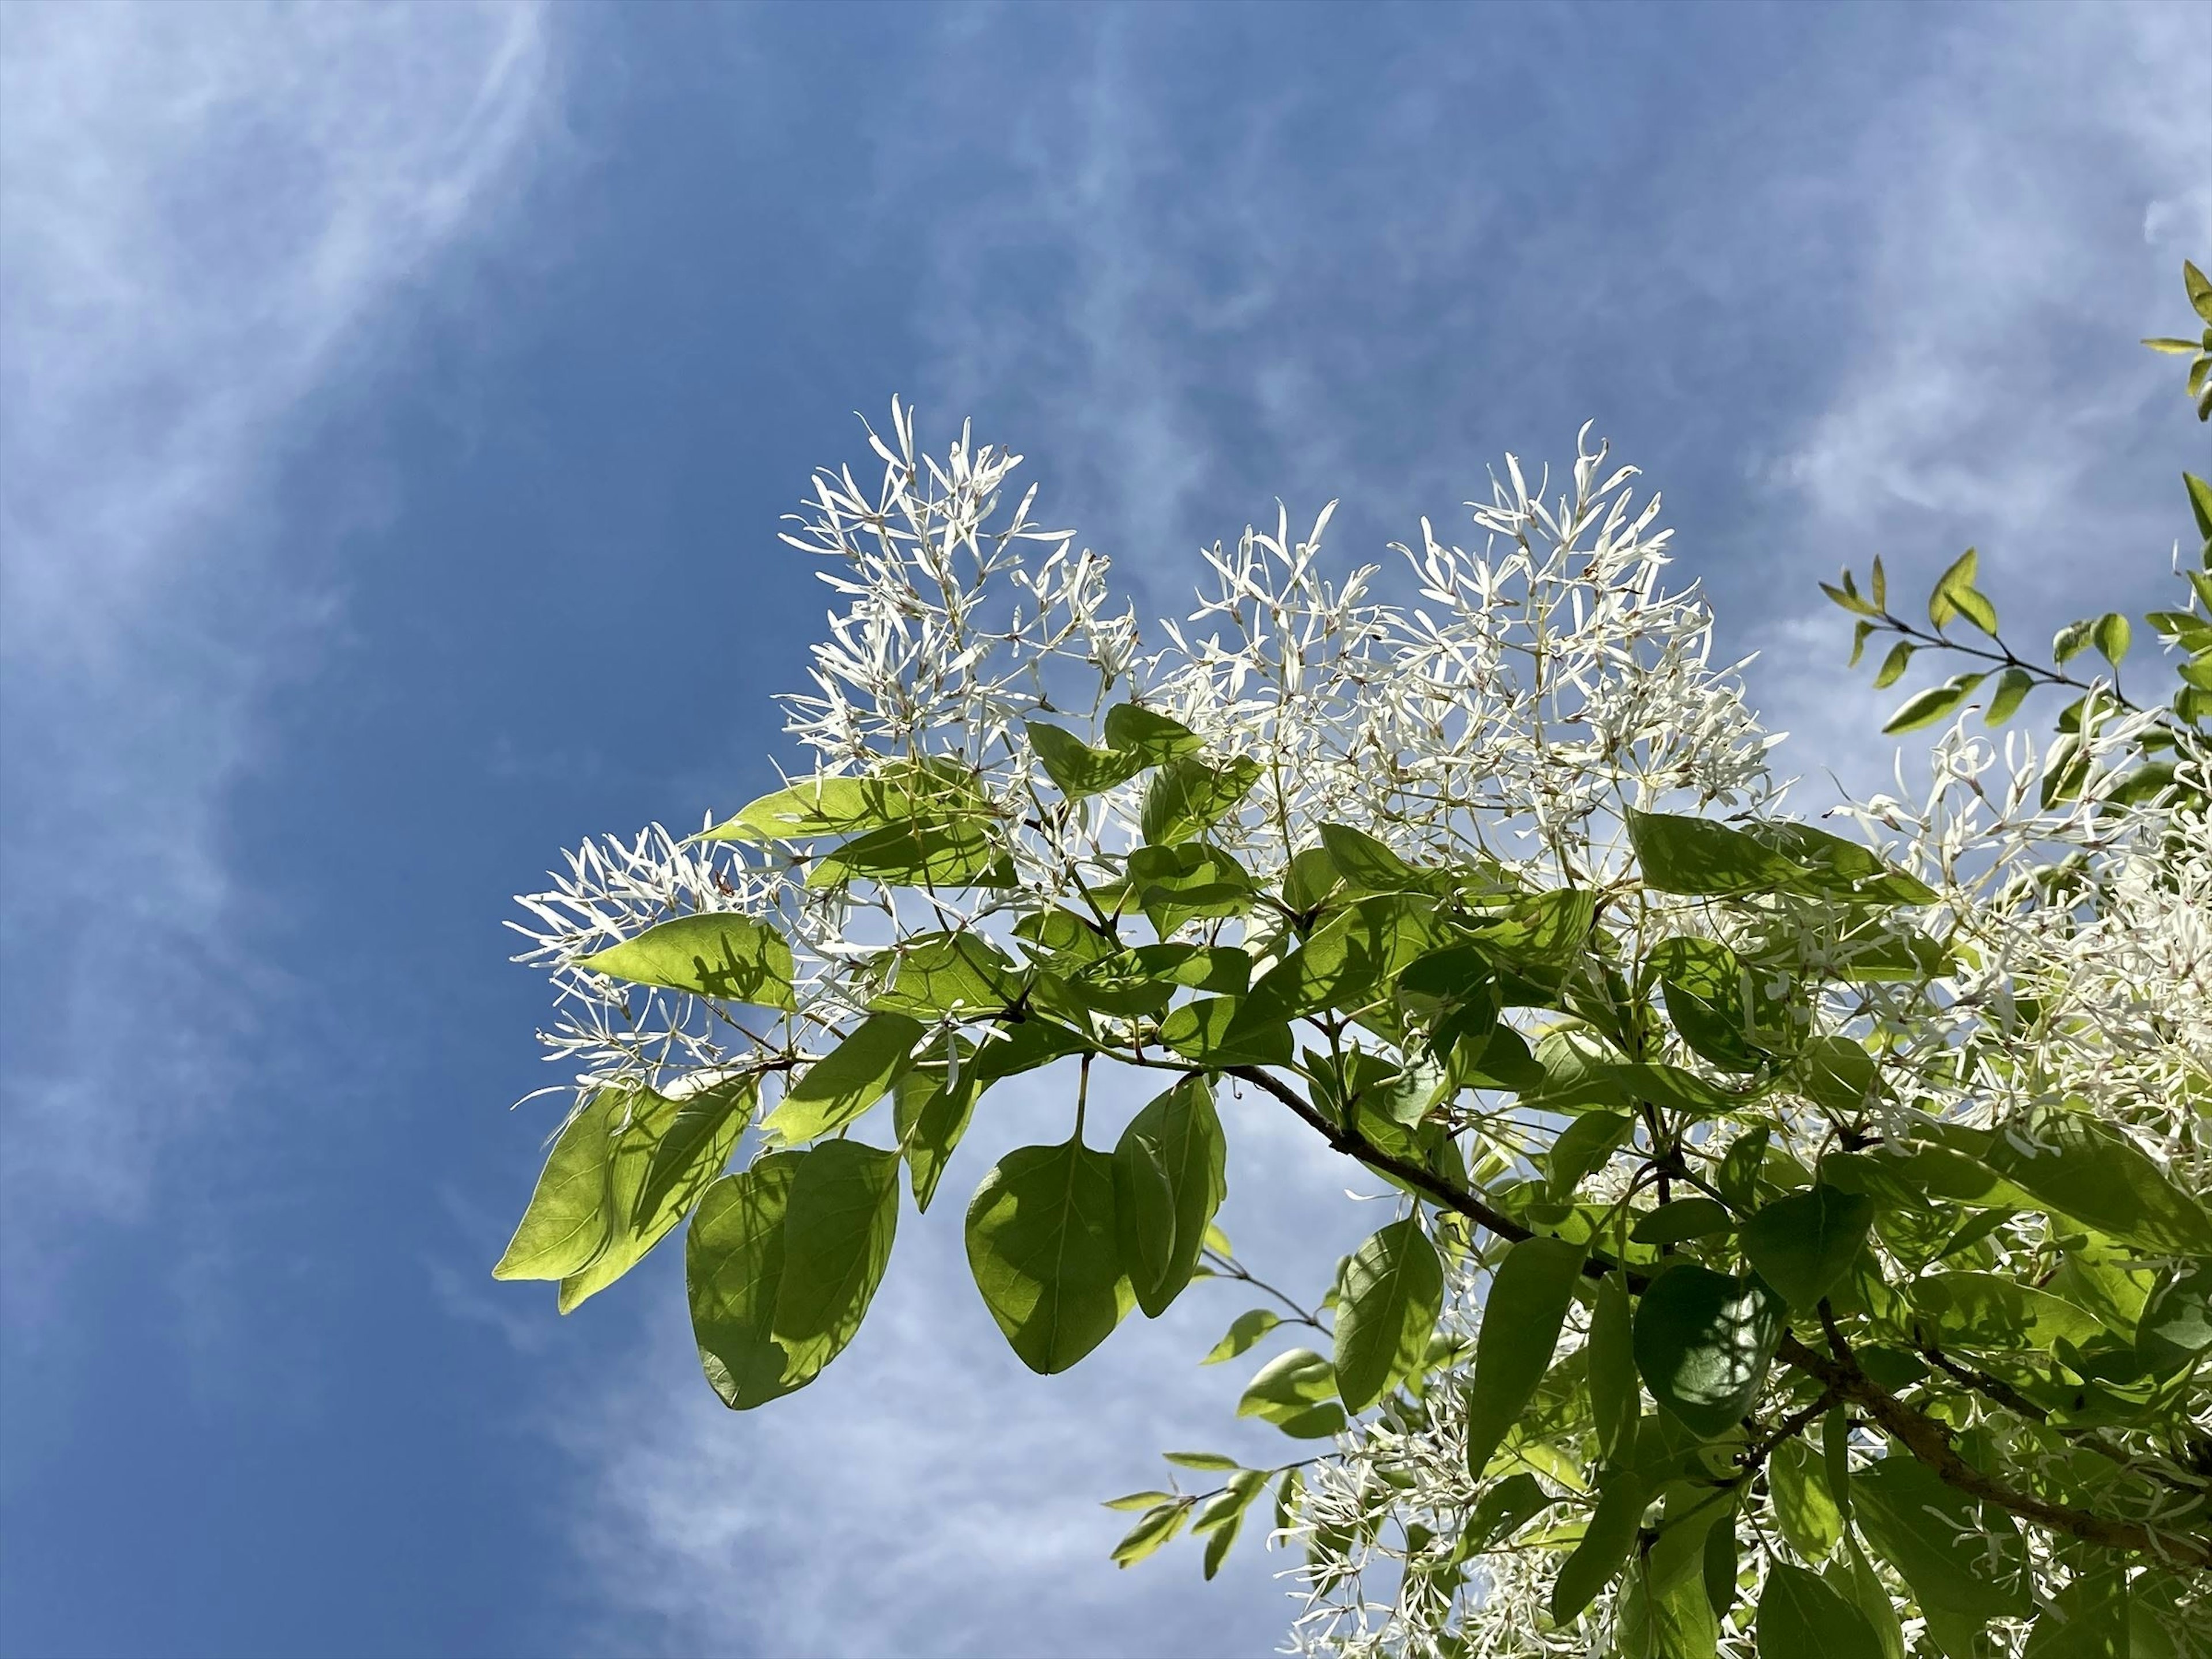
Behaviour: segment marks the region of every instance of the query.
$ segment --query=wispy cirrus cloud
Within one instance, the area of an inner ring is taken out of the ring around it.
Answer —
[[[224,846],[227,792],[257,765],[257,723],[271,688],[309,660],[339,600],[328,533],[280,520],[272,492],[324,397],[368,360],[399,298],[430,282],[443,258],[496,220],[538,152],[557,76],[546,9],[537,4],[416,8],[22,4],[0,18],[0,718],[7,810],[0,836],[9,985],[0,1168],[11,1340],[27,1337],[53,1289],[67,1222],[143,1215],[167,1150],[223,1115],[241,1073],[233,1051],[271,984],[238,944],[254,901]]]
[[[2185,306],[2179,264],[2212,249],[2212,64],[2203,17],[2187,5],[2039,9],[2027,27],[2013,14],[1940,34],[1925,75],[1954,95],[1897,95],[1887,118],[1861,134],[1844,165],[1885,186],[1868,195],[1858,276],[1820,309],[1839,367],[1831,390],[1798,413],[1775,448],[1753,461],[1760,535],[1809,576],[1885,556],[1896,606],[1908,614],[1942,566],[1972,544],[2011,637],[2033,649],[2067,617],[2159,604],[2169,547],[2187,522],[2178,474],[2202,449],[2172,365],[2137,347],[2137,336],[2175,331]],[[1777,723],[1797,733],[1797,764],[1832,764],[1863,790],[1887,774],[1894,744],[1876,733],[1902,691],[1878,693],[1840,667],[1849,623],[1802,580],[1759,624],[1766,658],[1757,681]]]

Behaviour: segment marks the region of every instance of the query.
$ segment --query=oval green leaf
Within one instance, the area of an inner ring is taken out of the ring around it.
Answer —
[[[884,1097],[915,1062],[914,1048],[925,1030],[921,1024],[901,1013],[874,1013],[799,1076],[762,1126],[792,1144],[814,1140],[848,1125]]]
[[[783,1225],[791,1188],[804,1153],[787,1152],[767,1154],[745,1170],[714,1182],[702,1198],[686,1240],[686,1283],[694,1333],[703,1370],[717,1394],[733,1409],[753,1409],[801,1385],[785,1381],[788,1356],[774,1335],[774,1316],[784,1269]]]
[[[1767,1659],[1883,1659],[1882,1649],[1872,1626],[1856,1607],[1804,1568],[1778,1562],[1771,1566],[1758,1605],[1755,1630],[1759,1652]]]
[[[1157,1317],[1173,1302],[1193,1276],[1209,1224],[1225,1196],[1226,1146],[1207,1079],[1201,1077],[1185,1078],[1139,1110],[1127,1127],[1115,1152],[1117,1210],[1123,1267],[1137,1301],[1148,1317]]]
[[[1479,1480],[1505,1436],[1527,1407],[1549,1365],[1586,1254],[1586,1246],[1540,1237],[1510,1245],[1493,1274],[1478,1333],[1474,1371],[1468,1400],[1467,1452],[1469,1473]]]
[[[1425,1352],[1441,1306],[1443,1275],[1437,1252],[1415,1220],[1409,1218],[1380,1229],[1346,1261],[1338,1280],[1334,1335],[1334,1365],[1340,1397],[1349,1413],[1364,1410],[1418,1364]]]
[[[653,927],[634,939],[580,959],[576,965],[619,979],[726,1000],[787,1010],[794,1006],[792,984],[793,958],[788,945],[773,927],[750,916],[720,912],[683,916]]]
[[[1978,1620],[2027,1615],[2033,1607],[2024,1577],[2027,1556],[2016,1523],[2003,1510],[1980,1504],[1946,1484],[1933,1470],[1902,1454],[1893,1454],[1856,1473],[1851,1482],[1854,1517],[1867,1541],[1903,1577],[1927,1609]]]
[[[1071,1368],[1109,1335],[1133,1304],[1133,1293],[1123,1273],[1118,1242],[1114,1158],[1073,1139],[1064,1144],[1017,1148],[988,1174],[970,1204],[966,1224],[967,1253],[974,1278],[987,1305],[1019,1358],[1041,1375]]]
[[[806,1150],[791,1185],[783,1230],[784,1264],[772,1322],[775,1340],[788,1357],[783,1382],[793,1388],[810,1379],[847,1346],[856,1334],[883,1275],[894,1241],[898,1210],[898,1155],[853,1140],[835,1140]]]
[[[1741,1228],[1739,1242],[1753,1268],[1796,1310],[1810,1310],[1846,1275],[1866,1238],[1876,1208],[1871,1198],[1823,1183],[1785,1196],[1763,1206]]]
[[[1784,1326],[1781,1297],[1756,1279],[1740,1280],[1693,1263],[1667,1270],[1645,1290],[1636,1316],[1632,1339],[1638,1370],[1653,1397],[1680,1422],[1705,1438],[1714,1438],[1741,1421],[1756,1398]]]
[[[561,1279],[584,1268],[602,1251],[611,1233],[613,1217],[607,1199],[607,1164],[612,1152],[611,1131],[627,1108],[628,1091],[607,1090],[597,1094],[567,1122],[556,1139],[512,1241],[492,1272],[495,1278],[505,1279]]]

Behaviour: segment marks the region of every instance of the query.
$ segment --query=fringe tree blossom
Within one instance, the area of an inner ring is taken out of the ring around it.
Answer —
[[[571,1073],[576,1103],[503,1272],[564,1279],[564,1307],[611,1279],[570,1241],[593,1226],[634,1258],[697,1202],[686,1257],[703,1360],[726,1401],[748,1407],[805,1383],[851,1336],[875,1282],[823,1314],[786,1281],[813,1170],[877,1218],[864,1279],[889,1251],[901,1158],[924,1207],[975,1094],[1012,1069],[1074,1063],[1070,1143],[1009,1153],[970,1206],[969,1253],[983,1296],[1025,1362],[1054,1370],[1192,1275],[1212,1203],[1186,1179],[1221,1074],[1262,1091],[1402,1193],[1401,1216],[1345,1265],[1327,1358],[1295,1350],[1255,1378],[1247,1412],[1327,1445],[1318,1461],[1230,1474],[1218,1493],[1142,1493],[1124,1565],[1192,1524],[1212,1572],[1262,1483],[1276,1480],[1299,1653],[1414,1656],[1785,1651],[1791,1619],[1833,1618],[1948,1647],[1965,1628],[2000,1650],[2110,1606],[2186,1651],[2212,1560],[2212,1414],[2186,1302],[2211,1285],[2212,860],[2199,739],[2158,714],[2093,705],[2057,751],[1954,724],[1934,743],[1927,785],[1843,808],[1840,838],[1788,822],[1771,751],[1694,586],[1668,588],[1670,532],[1585,429],[1560,481],[1507,456],[1460,546],[1425,520],[1394,560],[1330,577],[1327,508],[1301,533],[1287,516],[1206,551],[1196,608],[1145,638],[1102,557],[1036,519],[1015,456],[961,436],[941,462],[917,450],[912,412],[894,402],[872,483],[825,470],[785,542],[818,562],[836,605],[786,726],[802,755],[777,795],[689,840],[660,829],[585,843],[515,926],[556,991],[546,1055]],[[688,918],[728,918],[763,963],[747,1002],[691,969],[619,971],[610,952]],[[1082,1140],[1094,1060],[1179,1074],[1109,1159]],[[1550,1271],[1556,1346],[1518,1359],[1487,1312]],[[1045,1255],[1099,1269],[1041,1268],[1023,1172],[1050,1158],[1067,1211]],[[907,804],[830,849],[834,786]],[[1688,1287],[1729,1297],[1725,1340],[1667,1324]],[[844,1138],[850,1122],[882,1095],[897,1098],[896,1152]],[[2146,793],[2130,763],[2156,732],[2172,749],[2174,787]],[[754,1161],[716,1181],[763,1092],[783,1103],[753,1129]],[[1210,1231],[1202,1255],[1218,1276],[1249,1277]]]

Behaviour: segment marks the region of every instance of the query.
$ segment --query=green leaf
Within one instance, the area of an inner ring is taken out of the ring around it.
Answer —
[[[2212,1262],[2197,1261],[2163,1274],[2142,1307],[2135,1334],[2136,1351],[2156,1374],[2165,1375],[2181,1369],[2212,1346]]]
[[[587,1264],[561,1279],[556,1304],[563,1315],[623,1277],[680,1221],[699,1185],[678,1189],[657,1208],[641,1213],[641,1194],[656,1151],[679,1111],[679,1103],[649,1089],[624,1090],[622,1107],[611,1115],[605,1188],[609,1228],[605,1246]]]
[[[1710,1197],[1693,1195],[1673,1200],[1640,1215],[1630,1234],[1635,1243],[1656,1245],[1673,1244],[1726,1231],[1733,1223],[1726,1207]]]
[[[1546,1158],[1547,1182],[1551,1197],[1557,1202],[1570,1202],[1582,1181],[1600,1166],[1626,1140],[1635,1127],[1632,1118],[1622,1112],[1591,1111],[1574,1119],[1561,1131]]]
[[[2092,625],[2092,641],[2100,654],[2117,669],[2127,653],[2131,640],[2131,625],[2126,615],[2115,611],[2105,613]]]
[[[1739,1073],[1757,1070],[1764,1064],[1769,1047],[1786,1035],[1782,1030],[1755,1030],[1750,973],[1734,951],[1715,940],[1678,935],[1661,941],[1650,952],[1647,966],[1664,993],[1668,1017],[1682,1040],[1697,1054],[1716,1066]]]
[[[1747,1282],[1694,1264],[1684,1264],[1665,1272],[1646,1288],[1636,1315],[1633,1336],[1637,1367],[1653,1398],[1690,1429],[1707,1438],[1717,1437],[1741,1422],[1754,1401],[1784,1327],[1781,1298],[1755,1278]]]
[[[1252,988],[1246,1015],[1255,1022],[1287,1020],[1332,1007],[1348,1010],[1375,1000],[1391,979],[1431,951],[1442,938],[1433,901],[1401,894],[1371,896],[1335,914],[1310,934],[1303,945],[1267,971]]]
[[[954,761],[936,757],[888,762],[866,776],[817,776],[752,801],[732,817],[696,838],[701,841],[768,842],[856,834],[898,823],[977,815],[988,810],[971,773]]]
[[[1632,1348],[1632,1304],[1620,1273],[1610,1273],[1598,1285],[1586,1350],[1586,1374],[1601,1459],[1607,1464],[1616,1464],[1633,1452],[1635,1434],[1641,1413],[1641,1393]]]
[[[1878,669],[1872,683],[1875,689],[1885,689],[1901,678],[1918,647],[1909,641],[1899,641],[1890,648]]]
[[[1801,1439],[1791,1439],[1775,1449],[1767,1467],[1776,1520],[1790,1545],[1808,1559],[1818,1561],[1832,1551],[1843,1534],[1843,1516],[1810,1448]]]
[[[1111,1557],[1119,1567],[1127,1568],[1149,1557],[1169,1541],[1180,1531],[1193,1505],[1190,1499],[1176,1499],[1148,1511],[1115,1547]]]
[[[1739,1241],[1750,1264],[1795,1310],[1809,1310],[1845,1276],[1863,1245],[1876,1207],[1869,1197],[1825,1184],[1818,1184],[1766,1204],[1743,1225]]]
[[[2191,261],[2184,260],[2185,284],[2192,307],[2200,319],[2208,324],[2212,324],[2212,282]]]
[[[1242,1064],[1286,1066],[1293,1059],[1294,1043],[1287,1021],[1240,1018],[1246,1000],[1227,996],[1200,1000],[1171,1010],[1159,1026],[1160,1042],[1183,1058],[1206,1065],[1224,1067]]]
[[[752,1409],[801,1386],[810,1376],[786,1382],[788,1356],[774,1335],[774,1316],[785,1265],[784,1224],[790,1190],[805,1153],[785,1152],[767,1154],[745,1171],[722,1178],[708,1188],[686,1238],[686,1282],[695,1338],[705,1374],[726,1405],[736,1409]]]
[[[898,1013],[875,1013],[866,1018],[830,1051],[802,1073],[762,1126],[790,1144],[811,1141],[843,1128],[881,1099],[915,1063],[914,1049],[925,1030],[919,1022]]]
[[[1564,1626],[1576,1619],[1615,1576],[1627,1559],[1649,1498],[1649,1489],[1641,1474],[1629,1469],[1611,1469],[1600,1476],[1598,1500],[1582,1539],[1560,1567],[1551,1592],[1550,1608],[1554,1624]]]
[[[2085,1309],[2004,1275],[1972,1272],[1948,1272],[1924,1276],[1911,1285],[1911,1302],[1944,1346],[1987,1351],[2046,1352],[2060,1339],[2080,1344],[2100,1334],[2100,1322]]]
[[[2076,1577],[2054,1596],[2051,1605],[2039,1615],[2023,1649],[2021,1659],[2130,1659],[2130,1600],[2125,1568],[2106,1567]]]
[[[1188,1283],[1198,1260],[1207,1226],[1225,1196],[1225,1145],[1207,1079],[1194,1076],[1179,1081],[1133,1116],[1114,1152],[1117,1224],[1121,1263],[1139,1305],[1149,1317],[1158,1317]]]
[[[814,862],[806,878],[809,888],[830,888],[862,878],[885,886],[922,886],[934,889],[1004,888],[1015,885],[1014,868],[994,824],[982,817],[894,824],[861,836]]]
[[[896,946],[890,987],[872,999],[869,1006],[875,1012],[904,1014],[929,1023],[953,1012],[998,1013],[1018,1000],[1024,982],[1021,971],[997,945],[971,932],[929,932],[912,936]]]
[[[1256,890],[1249,873],[1230,854],[1203,842],[1188,841],[1173,846],[1137,848],[1127,860],[1127,879],[1139,907],[1163,939],[1191,920],[1242,915],[1254,905]]]
[[[2200,349],[2197,341],[2173,337],[2143,337],[2139,343],[2166,355],[2195,356]]]
[[[2024,669],[2011,666],[2002,672],[1984,714],[1985,724],[1992,727],[2000,726],[2015,713],[2033,685],[2033,677]]]
[[[1900,1452],[1881,1459],[1856,1474],[1852,1485],[1854,1516],[1870,1545],[1901,1574],[1926,1608],[1978,1620],[2027,1615],[2033,1607],[2025,1580],[2026,1553],[2017,1526],[2007,1512],[1970,1498],[1943,1482],[1935,1472]]]
[[[1755,1630],[1759,1652],[1771,1659],[1885,1659],[1874,1627],[1859,1609],[1809,1571],[1778,1561],[1770,1567],[1758,1607]]]
[[[2175,1184],[2148,1155],[2117,1131],[2078,1111],[2051,1111],[2009,1132],[1990,1134],[1978,1151],[1983,1163],[2039,1203],[2148,1254],[2212,1257],[2212,1222],[2201,1202]]]
[[[786,1010],[794,1006],[791,981],[793,960],[788,945],[773,928],[753,918],[732,912],[685,915],[653,926],[635,938],[580,959],[576,965],[630,981]]]
[[[1897,734],[1925,727],[1952,713],[1986,676],[1977,673],[1957,675],[1943,684],[1923,690],[1907,700],[1882,727],[1884,734]]]
[[[1163,1502],[1176,1502],[1176,1494],[1161,1491],[1148,1491],[1131,1494],[1103,1502],[1102,1506],[1115,1510],[1130,1511],[1151,1508]]]
[[[1342,1430],[1347,1419],[1337,1399],[1334,1370],[1328,1359],[1308,1349],[1294,1349],[1269,1362],[1252,1380],[1239,1400],[1237,1416],[1261,1418],[1295,1438],[1328,1438]]]
[[[1797,885],[1801,890],[1863,902],[1925,904],[1936,898],[1933,890],[1887,863],[1864,844],[1837,836],[1810,824],[1781,820],[1761,820],[1746,823],[1742,833],[1800,865],[1804,873]]]
[[[1860,1043],[1846,1036],[1826,1035],[1809,1038],[1792,1064],[1790,1075],[1791,1085],[1805,1097],[1830,1111],[1850,1120],[1867,1109],[1877,1085],[1878,1076],[1874,1059]]]
[[[1324,823],[1319,827],[1322,843],[1333,864],[1350,887],[1380,893],[1421,890],[1425,884],[1423,875],[1379,840],[1362,831],[1341,824]]]
[[[1123,1273],[1118,1244],[1114,1158],[1073,1139],[1059,1145],[1024,1146],[1006,1154],[980,1185],[967,1214],[966,1243],[971,1270],[988,1307],[1017,1353],[1033,1370],[1048,1375],[1069,1369],[1104,1340],[1133,1304],[1133,1294]]]
[[[1281,1315],[1265,1308],[1249,1310],[1232,1322],[1227,1332],[1199,1363],[1202,1365],[1212,1365],[1243,1355],[1283,1322]]]
[[[1202,741],[1184,725],[1169,717],[1131,702],[1111,707],[1106,713],[1103,731],[1109,749],[1140,757],[1146,766],[1161,765],[1199,752]]]
[[[1224,1472],[1239,1470],[1243,1467],[1237,1459],[1220,1454],[1200,1452],[1185,1452],[1170,1451],[1160,1454],[1164,1460],[1176,1467],[1203,1472]]]
[[[1239,1532],[1245,1512],[1268,1480],[1268,1471],[1241,1468],[1229,1477],[1224,1490],[1200,1510],[1192,1525],[1194,1532],[1209,1536],[1203,1559],[1203,1574],[1209,1581],[1215,1576]]]
[[[2184,473],[2185,483],[2199,534],[2208,541],[2212,541],[2212,482],[2191,474]]]
[[[1726,1620],[1740,1594],[1740,1555],[1737,1535],[1735,1504],[1731,1501],[1706,1532],[1700,1571],[1708,1603],[1717,1620]]]
[[[1662,892],[1723,896],[1790,890],[1804,873],[1801,866],[1745,834],[1718,823],[1696,817],[1640,812],[1631,809],[1626,815],[1631,838],[1646,887]]]
[[[927,1212],[946,1168],[971,1119],[982,1080],[970,1058],[963,1060],[963,1071],[956,1085],[948,1087],[944,1071],[912,1070],[898,1080],[894,1097],[894,1126],[908,1168],[910,1186],[919,1211]]]
[[[628,1108],[629,1091],[602,1090],[566,1123],[556,1139],[514,1235],[492,1274],[500,1279],[561,1279],[585,1267],[604,1249],[611,1233],[614,1218],[607,1200],[607,1164],[612,1151],[612,1133]]]
[[[1409,1218],[1387,1225],[1368,1239],[1345,1262],[1338,1279],[1334,1341],[1334,1367],[1340,1399],[1347,1413],[1358,1413],[1371,1404],[1420,1360],[1441,1307],[1443,1276],[1437,1252],[1415,1220]]]
[[[1157,773],[1145,796],[1140,818],[1143,838],[1148,845],[1169,845],[1197,836],[1233,811],[1256,783],[1261,772],[1258,763],[1242,756],[1217,767],[1189,755],[1168,763]]]
[[[1587,1252],[1584,1245],[1538,1237],[1508,1245],[1497,1266],[1483,1309],[1467,1407],[1467,1453],[1469,1474],[1479,1480],[1504,1437],[1526,1410],[1547,1370]]]
[[[1524,1471],[1510,1474],[1486,1487],[1467,1522],[1465,1534],[1468,1548],[1477,1553],[1505,1540],[1554,1502],[1533,1475]]]
[[[1964,616],[1982,631],[1993,636],[1998,625],[1996,613],[1989,600],[1973,587],[1978,554],[1971,547],[1939,579],[1929,599],[1929,619],[1940,629],[1954,614]]]
[[[1140,754],[1093,748],[1060,727],[1036,721],[1024,722],[1030,745],[1054,784],[1067,799],[1078,799],[1109,789],[1133,777],[1150,763]]]
[[[1875,1632],[1884,1659],[1905,1659],[1904,1638],[1897,1611],[1887,1587],[1860,1547],[1856,1540],[1848,1529],[1844,1535],[1844,1555],[1830,1568],[1832,1583],[1850,1599]]]
[[[633,1229],[650,1228],[661,1211],[672,1209],[680,1218],[721,1171],[750,1119],[757,1103],[758,1073],[720,1080],[680,1097],[671,1123],[649,1157],[640,1191],[628,1221]]]
[[[805,1151],[791,1184],[784,1222],[784,1261],[773,1324],[775,1340],[788,1357],[783,1382],[794,1386],[817,1374],[852,1341],[882,1278],[893,1243],[898,1212],[898,1154],[851,1140],[834,1140]]]
[[[2094,625],[2093,621],[2079,620],[2068,624],[2057,631],[2053,639],[2052,654],[2055,664],[2062,666],[2089,646]]]

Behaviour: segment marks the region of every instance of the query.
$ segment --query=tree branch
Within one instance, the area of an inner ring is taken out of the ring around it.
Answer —
[[[2158,1533],[2141,1523],[2122,1521],[2010,1489],[1969,1463],[1954,1449],[1950,1427],[1895,1398],[1867,1376],[1832,1322],[1827,1322],[1836,1356],[1822,1355],[1785,1331],[1777,1353],[1784,1363],[1813,1375],[1839,1399],[1856,1402],[1886,1434],[1954,1489],[2054,1531],[2096,1547],[2212,1571],[2212,1539]]]

